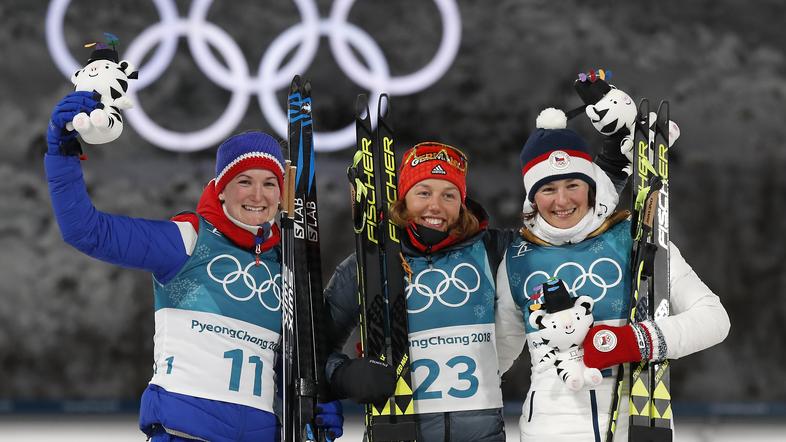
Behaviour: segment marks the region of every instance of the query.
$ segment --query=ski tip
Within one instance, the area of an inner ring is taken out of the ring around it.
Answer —
[[[383,119],[389,115],[390,111],[390,98],[387,93],[383,93],[379,95],[378,106],[378,118]]]
[[[639,103],[638,109],[638,119],[640,124],[648,124],[648,117],[650,112],[649,101],[647,98],[642,98]]]
[[[657,113],[660,115],[664,113],[668,113],[669,108],[669,104],[668,100],[662,100],[659,104]]]
[[[370,112],[368,106],[368,96],[364,94],[358,94],[356,101],[356,116],[361,119],[364,120],[369,117]]]
[[[290,91],[294,91],[300,88],[301,83],[301,79],[300,75],[296,74],[293,78],[291,82]]]

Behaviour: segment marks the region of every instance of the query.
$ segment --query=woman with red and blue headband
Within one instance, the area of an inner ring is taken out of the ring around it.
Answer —
[[[275,224],[283,187],[284,163],[280,142],[263,132],[246,132],[228,138],[217,149],[215,178],[206,185],[195,211],[179,214],[168,220],[153,220],[109,214],[95,209],[87,192],[79,156],[81,149],[75,133],[65,127],[80,111],[88,114],[102,104],[92,92],[73,92],[56,104],[48,126],[45,168],[54,212],[64,240],[84,254],[119,266],[144,270],[152,273],[155,304],[155,327],[152,377],[141,398],[139,428],[154,441],[278,441],[281,428],[275,412],[280,399],[276,393],[277,361],[280,357],[281,313],[281,259],[279,227]],[[330,439],[341,436],[343,419],[339,401],[319,405],[318,425],[324,426]]]

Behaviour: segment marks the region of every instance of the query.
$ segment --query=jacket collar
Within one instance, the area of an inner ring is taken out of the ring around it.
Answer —
[[[197,207],[197,213],[203,217],[215,227],[226,237],[232,242],[243,249],[259,254],[264,252],[276,246],[280,243],[280,232],[279,227],[275,224],[272,225],[269,236],[266,239],[262,228],[259,229],[256,235],[232,222],[226,215],[216,192],[215,191],[214,180],[211,180],[204,189]]]
[[[467,198],[465,204],[468,210],[478,218],[480,224],[480,228],[479,232],[471,237],[462,240],[450,235],[439,243],[429,246],[420,240],[412,222],[405,228],[406,234],[402,243],[405,254],[410,255],[427,255],[439,252],[445,252],[460,249],[467,245],[475,242],[486,233],[488,226],[488,214],[480,204],[468,197]]]

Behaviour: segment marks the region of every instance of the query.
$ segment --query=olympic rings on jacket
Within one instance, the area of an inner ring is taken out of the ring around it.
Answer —
[[[256,94],[263,113],[271,128],[281,136],[286,137],[287,117],[276,97],[276,91],[287,87],[293,75],[306,71],[316,55],[321,35],[328,37],[333,57],[342,71],[355,83],[371,92],[371,102],[376,102],[383,90],[392,95],[407,95],[422,91],[440,79],[451,65],[459,49],[461,34],[461,19],[455,0],[434,0],[441,17],[443,33],[435,57],[418,71],[405,75],[391,77],[388,62],[376,41],[361,28],[346,21],[355,0],[335,0],[328,18],[320,18],[315,0],[294,0],[302,20],[284,31],[270,43],[260,62],[257,76],[252,76],[239,46],[226,31],[206,20],[212,0],[193,0],[187,17],[179,16],[174,0],[153,0],[161,21],[148,27],[129,43],[123,57],[139,67],[139,79],[129,88],[128,95],[138,105],[126,111],[127,119],[137,133],[151,143],[168,150],[187,152],[201,150],[218,144],[234,130],[245,114],[252,94]],[[177,42],[180,36],[186,37],[189,49],[198,67],[212,82],[232,93],[229,103],[221,116],[207,127],[191,132],[181,132],[165,129],[153,121],[144,111],[136,94],[159,78],[170,64],[177,50]],[[68,78],[81,66],[68,51],[63,34],[63,22],[70,0],[51,0],[46,19],[46,35],[50,53],[61,72]],[[334,151],[353,145],[355,138],[354,122],[344,128],[331,132],[315,132],[315,148],[320,151]],[[215,58],[209,45],[226,60],[226,67]],[[288,64],[282,66],[285,56],[297,48]],[[142,64],[146,53],[159,46],[146,63]],[[366,63],[357,60],[350,46],[360,54]]]
[[[544,282],[551,277],[561,278],[568,286],[568,291],[574,296],[584,295],[591,296],[597,302],[604,298],[608,290],[616,286],[622,281],[623,273],[619,263],[609,258],[604,257],[596,260],[591,264],[588,270],[584,269],[581,264],[574,262],[565,262],[556,268],[553,274],[551,275],[544,271],[535,271],[528,276],[524,283],[524,295],[526,299],[530,299],[530,296],[535,293],[535,287]],[[611,282],[606,281],[603,277],[595,272],[595,267],[604,262],[610,263],[616,274],[615,279]],[[569,268],[575,268],[579,273],[577,277],[571,281],[564,273],[561,275],[562,271]],[[586,290],[582,290],[588,281],[600,290],[600,294],[591,293]]]
[[[259,262],[260,266],[267,272],[268,276],[258,285],[254,276],[248,270],[256,265],[256,261],[251,261],[244,269],[238,259],[231,255],[223,254],[215,257],[208,263],[207,268],[208,276],[214,281],[222,285],[226,295],[233,299],[243,302],[248,300],[256,295],[263,307],[272,312],[278,311],[281,307],[281,293],[279,283],[275,282],[282,277],[279,273],[273,276],[270,270],[263,260]],[[231,271],[219,279],[213,272],[212,267],[218,260],[228,259],[235,264],[236,270]],[[251,290],[246,296],[239,296],[235,294],[228,287],[242,277],[246,287]],[[271,292],[278,302],[274,307],[267,304],[264,298],[265,293],[269,293]]]
[[[408,301],[414,290],[419,295],[427,297],[428,301],[425,306],[413,310],[408,308],[408,313],[419,313],[428,309],[436,299],[442,304],[448,307],[460,307],[467,303],[470,298],[470,295],[479,289],[481,281],[479,272],[475,267],[468,263],[461,263],[454,267],[449,277],[447,272],[438,268],[431,268],[418,273],[413,282],[407,285],[406,290],[406,297]],[[452,303],[444,299],[442,295],[446,294],[451,286],[464,294],[463,300],[457,303]],[[435,274],[440,275],[441,280],[434,289],[428,285],[420,282],[421,278],[430,274]],[[457,272],[463,268],[468,268],[474,273],[474,277],[467,278],[475,281],[472,288],[467,285],[468,281],[457,277]]]

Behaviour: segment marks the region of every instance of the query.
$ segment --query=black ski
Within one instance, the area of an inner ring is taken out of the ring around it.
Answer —
[[[669,230],[669,185],[668,174],[669,170],[668,153],[670,143],[669,134],[670,119],[668,101],[662,101],[658,109],[654,133],[654,143],[653,162],[661,179],[662,183],[658,196],[658,210],[655,225],[654,236],[658,251],[655,256],[654,271],[654,299],[651,308],[652,318],[656,319],[669,316],[670,308],[670,262],[669,245],[670,241]],[[652,369],[654,374],[651,407],[652,426],[657,428],[668,429],[670,441],[671,435],[671,424],[672,414],[670,388],[669,360],[665,360],[661,363],[654,363]],[[659,344],[653,341],[654,347]]]
[[[668,103],[662,103],[658,111],[659,116],[654,123],[650,121],[649,102],[644,98],[639,107],[634,138],[633,171],[633,214],[632,233],[634,241],[632,268],[634,294],[630,317],[630,322],[641,322],[655,317],[655,307],[659,306],[659,314],[663,314],[663,305],[668,316],[669,289],[668,270],[668,206],[661,207],[662,202],[668,203]],[[668,362],[659,365],[642,362],[637,364],[631,364],[629,409],[630,413],[629,440],[633,442],[642,441],[672,441],[670,426],[671,411],[670,402],[663,404],[664,396],[668,397]],[[659,130],[661,115],[665,111],[665,125]],[[656,140],[651,139],[650,134],[653,129],[657,133]],[[666,188],[665,197],[660,195]],[[665,244],[661,242],[665,233]]]
[[[632,213],[631,232],[633,243],[631,264],[633,294],[629,322],[633,322],[641,318],[641,311],[646,311],[648,299],[646,293],[649,287],[647,278],[652,272],[647,270],[652,261],[647,257],[653,253],[648,241],[651,231],[653,210],[652,205],[655,201],[652,195],[653,190],[652,186],[659,183],[650,181],[651,169],[647,167],[649,163],[649,101],[643,98],[638,107],[638,111],[634,127],[634,146],[632,172],[631,209]],[[614,438],[622,397],[622,385],[625,374],[625,364],[620,364],[618,370],[612,400],[612,408],[605,441],[611,442]],[[630,385],[638,378],[645,385],[649,385],[648,374],[644,364],[631,364]],[[634,424],[634,419],[639,419],[638,410],[633,410],[634,398],[630,397],[630,426]],[[645,214],[645,208],[651,208]],[[646,399],[636,398],[637,401]],[[648,397],[647,393],[641,397]],[[637,421],[638,425],[644,423]]]
[[[379,98],[378,107],[377,141],[375,152],[380,177],[376,200],[380,202],[380,227],[383,249],[383,280],[386,284],[384,291],[387,298],[389,325],[388,333],[389,359],[397,374],[394,395],[388,403],[388,413],[382,413],[390,417],[390,423],[394,424],[397,436],[396,440],[415,440],[414,403],[410,368],[405,277],[411,277],[405,271],[406,262],[403,256],[401,242],[402,229],[390,220],[388,215],[390,207],[397,201],[397,168],[394,133],[392,126],[390,98],[383,93]]]
[[[396,198],[397,174],[392,130],[389,117],[389,101],[386,96],[380,98],[381,123],[375,133],[372,127],[367,97],[360,94],[356,104],[357,151],[348,173],[353,189],[353,217],[356,236],[356,251],[358,267],[358,299],[361,314],[360,321],[361,343],[364,356],[389,363],[396,368],[397,378],[395,395],[382,403],[367,405],[365,415],[367,440],[372,442],[415,440],[416,434],[409,362],[408,335],[406,320],[406,298],[404,292],[404,274],[400,241],[401,230],[387,220],[386,209]]]
[[[286,218],[291,219],[291,251],[293,288],[287,287],[289,298],[285,304],[292,313],[292,332],[287,332],[295,338],[285,351],[290,358],[285,357],[285,384],[283,441],[324,441],[325,437],[315,424],[317,402],[328,400],[322,372],[327,357],[322,335],[318,332],[324,322],[316,190],[311,107],[311,87],[308,81],[304,82],[296,75],[291,84],[288,100],[289,106],[289,144],[290,162],[294,167],[294,176],[288,180],[293,189],[287,196],[291,199]],[[288,303],[294,300],[294,305]]]
[[[281,302],[282,316],[282,343],[281,347],[282,367],[282,385],[281,440],[285,442],[293,441],[296,437],[295,432],[295,382],[297,374],[296,363],[295,314],[294,308],[295,302],[295,279],[294,216],[294,184],[295,166],[288,166],[286,171],[284,189],[282,189],[281,238],[282,262],[282,298]]]

